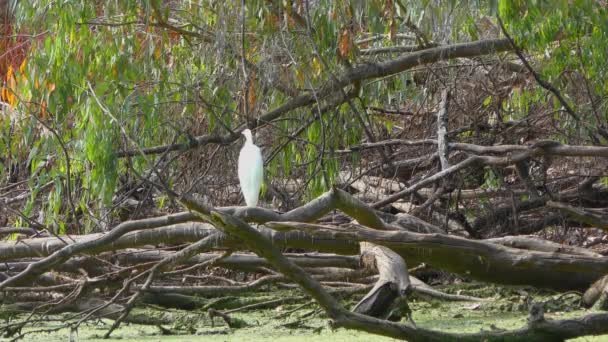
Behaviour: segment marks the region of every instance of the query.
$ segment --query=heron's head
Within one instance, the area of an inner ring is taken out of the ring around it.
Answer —
[[[242,131],[242,133],[245,137],[247,142],[253,143],[252,138],[252,133],[250,129],[246,129]]]

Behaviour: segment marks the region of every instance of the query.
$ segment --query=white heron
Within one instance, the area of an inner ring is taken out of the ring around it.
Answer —
[[[242,133],[245,137],[246,141],[241,150],[239,155],[238,166],[238,175],[241,188],[247,207],[253,207],[257,206],[259,194],[263,179],[263,160],[260,148],[253,143],[252,133],[249,129],[245,129]]]

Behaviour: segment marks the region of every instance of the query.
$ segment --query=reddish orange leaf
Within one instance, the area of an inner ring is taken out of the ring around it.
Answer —
[[[391,17],[389,27],[389,39],[394,42],[395,42],[396,38],[397,28],[396,22]]]
[[[394,5],[392,0],[386,0],[385,3],[383,14],[385,18],[391,18],[391,20],[394,16]]]
[[[256,88],[255,84],[256,84],[254,76],[253,76],[249,78],[248,87],[248,95],[247,102],[250,109],[254,108],[257,102]]]
[[[43,100],[41,104],[41,110],[40,115],[41,119],[45,119],[47,115],[47,110],[46,112],[47,105],[45,100]]]
[[[338,48],[339,50],[339,56],[342,58],[347,58],[350,54],[352,49],[353,43],[352,38],[352,34],[348,28],[343,28],[340,35]]]
[[[25,72],[26,63],[27,59],[24,59],[21,64],[19,68],[20,73],[23,75]]]

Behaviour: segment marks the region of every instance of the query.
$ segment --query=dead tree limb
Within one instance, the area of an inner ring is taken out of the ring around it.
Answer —
[[[595,282],[586,291],[583,296],[583,304],[587,307],[592,307],[601,300],[601,297],[608,295],[608,274]],[[600,309],[604,310],[608,310],[608,304],[604,299],[604,303],[599,303]]]
[[[536,251],[555,253],[559,253],[595,257],[603,257],[602,255],[587,249],[574,246],[560,244],[533,236],[507,236],[505,237],[486,239],[484,241],[514,248]]]
[[[545,154],[549,155],[569,157],[608,157],[608,147],[602,146],[570,145],[562,144],[556,141],[550,141],[544,140],[542,144],[550,142],[549,146],[521,145],[510,145],[506,144],[502,145],[485,146],[467,143],[461,143],[457,142],[449,143],[448,146],[451,151],[460,151],[467,152],[479,155],[490,154],[502,154],[518,152],[523,152],[538,149],[537,155]],[[379,148],[389,146],[409,146],[432,145],[438,145],[437,139],[408,140],[400,139],[392,139],[370,143],[364,143],[354,146],[349,147],[348,149],[336,151],[338,153],[350,153],[354,151],[359,151],[372,148]]]
[[[481,340],[494,341],[514,340],[527,341],[545,341],[549,339],[562,339],[586,335],[608,333],[608,314],[602,314],[588,315],[578,319],[557,321],[545,320],[542,315],[536,315],[526,328],[511,331],[499,332],[484,332],[469,334],[457,334],[435,331],[403,324],[394,323],[347,311],[339,303],[302,269],[285,258],[273,244],[256,230],[241,220],[192,202],[186,202],[189,208],[197,212],[202,218],[211,220],[219,229],[244,241],[250,249],[273,264],[280,272],[300,285],[326,312],[331,319],[334,327],[342,327],[365,331],[390,337],[405,339],[412,341],[477,341]],[[385,234],[390,232],[380,232]]]
[[[301,267],[318,268],[324,268],[359,269],[359,255],[341,255],[325,253],[306,253],[302,254],[290,253],[284,255]],[[250,253],[233,253],[233,254],[215,261],[213,265],[221,267],[245,271],[255,271],[262,267],[271,267],[271,264],[266,260]],[[174,252],[155,250],[129,250],[128,253],[123,253],[117,256],[117,260],[123,265],[128,265],[149,262],[157,262]],[[202,253],[183,261],[182,265],[192,266],[207,263],[221,255],[216,253]]]
[[[567,204],[553,201],[549,201],[545,204],[549,207],[553,208],[558,209],[566,213],[575,219],[579,221],[590,225],[594,227],[608,231],[608,215],[597,214],[589,210],[584,209],[580,208],[576,208]]]
[[[405,297],[409,289],[410,285],[408,272],[406,264],[402,257],[389,249],[385,247],[365,242],[361,242],[361,257],[364,267],[377,270],[379,274],[379,278],[371,291],[356,304],[352,311],[374,317],[388,318],[391,313],[392,306],[396,299]]]
[[[288,279],[280,275],[268,275],[246,284],[242,285],[224,286],[225,285],[217,286],[212,286],[208,285],[202,286],[185,286],[181,285],[177,286],[149,286],[145,291],[153,293],[167,293],[187,295],[192,295],[211,296],[235,294],[247,292],[256,290],[265,285],[280,281],[286,282]],[[143,290],[144,290],[142,287],[138,287]]]
[[[95,247],[107,245],[127,233],[132,231],[153,228],[181,222],[186,222],[193,219],[192,213],[178,213],[180,214],[171,215],[155,218],[126,222],[118,226],[110,232],[96,239],[90,239],[80,243],[70,244],[52,254],[48,257],[29,265],[27,269],[15,276],[7,279],[0,284],[0,289],[22,281],[26,281],[29,277],[36,276],[67,260],[72,256],[85,251],[94,249]],[[12,249],[8,246],[2,246],[7,247],[9,254]],[[21,244],[15,244],[13,250]]]
[[[423,262],[437,268],[489,282],[528,285],[556,289],[585,289],[594,281],[608,272],[608,257],[601,258],[577,255],[531,251],[510,248],[487,242],[440,234],[423,234],[401,231],[379,231],[352,225],[347,229],[317,225],[313,228],[309,225],[303,225],[293,222],[268,222],[267,226],[277,229],[297,229],[310,234],[312,238],[332,236],[335,240],[342,239],[348,241],[365,241],[388,247],[413,264]]]
[[[72,256],[85,251],[90,252],[97,250],[110,250],[117,247],[115,241],[122,240],[125,244],[129,239],[121,239],[125,234],[138,230],[149,229],[181,222],[193,221],[195,218],[192,213],[185,212],[156,218],[125,222],[106,234],[86,236],[83,241],[66,245],[62,240],[60,245],[56,240],[48,240],[57,248],[52,250],[52,254],[45,258],[30,264],[27,269],[17,275],[7,279],[0,283],[0,289],[25,280],[29,277],[38,275],[67,260]],[[226,208],[220,210],[261,223],[272,220],[288,220],[295,219],[303,221],[314,221],[334,209],[340,209],[355,218],[362,224],[378,229],[394,229],[385,224],[373,210],[360,201],[341,190],[334,188],[309,203],[283,214],[278,214],[271,210],[259,208],[238,207]],[[0,243],[0,250],[4,251],[0,256],[0,260],[29,256],[34,249],[25,242],[13,245]],[[49,254],[50,249],[48,245],[44,244],[37,248],[42,255]],[[168,237],[159,241],[168,243],[175,241]],[[128,247],[141,245],[142,239],[135,244]]]
[[[442,170],[448,169],[449,165],[448,157],[449,151],[447,136],[448,128],[448,116],[449,96],[449,92],[447,89],[443,89],[441,96],[441,101],[437,115],[437,137],[438,153]]]
[[[608,258],[602,258],[547,252],[537,252],[510,248],[491,243],[437,234],[419,234],[401,231],[381,231],[369,229],[364,230],[349,227],[348,231],[331,229],[326,226],[308,231],[293,223],[277,222],[269,222],[268,227],[260,226],[258,230],[278,247],[292,247],[339,253],[348,255],[359,254],[358,241],[367,241],[387,246],[414,265],[421,262],[431,264],[435,267],[477,279],[506,284],[524,284],[534,286],[569,290],[586,288],[595,280],[608,273]],[[217,232],[211,225],[200,223],[187,223],[155,229],[133,232],[119,239],[112,246],[106,246],[106,250],[156,243],[162,240],[171,243],[180,243],[193,242]],[[29,246],[45,246],[51,249],[64,247],[57,239],[51,240],[42,238],[25,240]],[[243,244],[224,237],[217,240],[221,247],[237,248]],[[20,257],[37,256],[36,251],[44,251],[45,248],[21,250]],[[275,231],[281,226],[285,226],[293,231]]]
[[[367,241],[390,248],[412,263],[427,262],[435,267],[483,280],[509,284],[526,284],[541,287],[568,289],[585,288],[595,280],[608,272],[606,258],[594,258],[517,250],[482,241],[474,241],[438,234],[418,234],[401,231],[382,231],[375,229],[353,229],[350,233],[325,227],[304,230],[296,225],[290,228],[297,230],[280,232],[260,225],[259,230],[277,246],[303,248],[351,255],[359,253],[358,241]],[[78,253],[94,253],[163,242],[171,244],[197,241],[217,232],[212,225],[193,222],[131,232],[125,235],[118,234],[129,230],[162,225],[177,219],[191,218],[193,213],[182,213],[173,218],[167,217],[153,219],[143,226],[141,221],[127,222],[107,234],[80,237],[80,242],[66,245],[55,238],[37,239],[26,239],[16,243],[0,243],[0,258],[5,261],[19,258],[52,255],[33,263],[37,268],[30,267],[16,275],[5,280],[3,286],[16,286],[19,280],[45,272]],[[303,206],[284,214],[279,214],[260,208],[221,208],[222,212],[262,223],[275,217],[281,221],[300,217],[304,220],[315,220],[331,209],[341,207],[360,222],[378,228],[389,228],[373,210],[366,210],[363,204],[348,198],[348,194],[335,189]],[[242,247],[242,242],[228,239],[223,234],[218,237],[218,246],[233,248]],[[269,228],[279,228],[281,222],[268,223]]]
[[[388,61],[364,64],[347,70],[344,74],[336,76],[336,80],[330,81],[313,93],[307,93],[296,96],[286,103],[260,116],[249,128],[254,128],[277,119],[292,110],[309,105],[333,95],[341,89],[355,82],[373,78],[382,77],[402,72],[416,66],[433,63],[439,61],[462,57],[473,57],[508,50],[512,48],[508,40],[504,39],[492,39],[473,42],[463,43],[431,48],[419,51]],[[234,129],[235,134],[217,135],[206,135],[195,137],[190,143],[185,143],[142,148],[141,151],[146,154],[157,154],[197,147],[213,143],[218,144],[228,144],[237,140],[240,136],[240,129]],[[124,151],[117,153],[118,157],[125,157],[139,155],[140,149]]]
[[[420,262],[431,264],[435,267],[477,279],[506,284],[525,284],[534,286],[569,290],[586,288],[594,281],[608,272],[608,258],[602,258],[555,253],[528,251],[500,246],[496,244],[437,234],[419,234],[401,231],[381,231],[368,229],[364,231],[349,227],[349,231],[332,230],[324,226],[307,231],[292,223],[272,222],[267,224],[272,229],[286,226],[293,231],[276,231],[260,225],[259,231],[278,247],[294,247],[352,255],[359,254],[358,241],[367,241],[387,246],[415,265]],[[156,243],[161,240],[170,243],[180,243],[193,242],[217,232],[211,225],[200,223],[185,223],[166,227],[130,233],[103,250],[109,250]],[[37,256],[36,251],[45,251],[44,245],[48,248],[62,248],[63,244],[55,239],[42,238],[23,240],[31,247],[38,245],[38,249],[27,249],[19,252],[19,257]],[[217,240],[221,247],[237,248],[243,245],[235,241],[224,237]]]
[[[417,190],[454,173],[465,168],[476,165],[503,166],[511,165],[541,155],[593,156],[602,157],[608,157],[608,147],[598,146],[575,146],[563,145],[556,142],[547,146],[527,146],[522,149],[520,145],[512,145],[517,147],[518,152],[502,157],[483,155],[474,155],[469,157],[461,162],[421,180],[405,189],[371,205],[372,208],[379,208],[398,200],[412,193]],[[497,146],[502,149],[505,146]]]
[[[34,235],[38,232],[34,229],[32,228],[18,228],[2,227],[4,228],[0,228],[0,236],[4,235],[13,234],[21,234],[30,236]]]

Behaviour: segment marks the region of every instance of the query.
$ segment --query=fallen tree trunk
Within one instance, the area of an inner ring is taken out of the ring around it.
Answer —
[[[222,208],[217,210],[227,215],[263,224],[257,230],[277,247],[291,247],[350,255],[359,254],[359,242],[369,242],[389,248],[413,264],[425,262],[437,268],[481,280],[505,284],[526,285],[557,289],[585,289],[593,282],[608,272],[608,258],[521,250],[482,241],[475,241],[443,234],[421,234],[410,232],[386,223],[370,208],[344,191],[333,189],[308,203],[282,215],[263,208]],[[47,256],[29,265],[24,271],[1,282],[0,289],[12,286],[52,269],[81,253],[95,254],[100,252],[130,248],[151,244],[156,245],[160,241],[169,244],[189,243],[213,236],[214,247],[243,248],[243,241],[228,237],[209,224],[197,222],[183,222],[201,219],[192,213],[186,212],[150,219],[124,222],[108,233],[58,239],[57,237],[21,240],[17,243],[9,242],[0,243],[0,262],[30,257]],[[296,220],[315,221],[333,209],[339,209],[371,229],[358,225],[350,225],[348,230],[329,226],[284,221]],[[183,197],[181,201],[192,201]],[[281,228],[286,231],[273,230]]]
[[[212,225],[198,222],[190,222],[177,224],[159,228],[138,231],[125,234],[112,243],[100,245],[90,249],[86,249],[87,253],[95,254],[103,252],[139,247],[147,245],[157,244],[161,241],[166,244],[178,244],[194,242],[218,232]],[[0,261],[5,261],[44,256],[48,256],[68,245],[91,242],[100,238],[105,234],[89,234],[91,235],[74,236],[69,239],[60,240],[54,237],[44,238],[25,239],[16,244],[12,242],[0,242]],[[325,252],[332,252],[349,255],[358,254],[360,245],[356,242],[328,237],[320,237],[314,238],[308,234],[296,231],[290,232],[279,232],[263,227],[259,227],[262,232],[278,246],[283,247],[303,248]],[[217,241],[217,247],[243,246],[235,240],[227,239],[222,235]]]
[[[592,257],[602,257],[602,255],[600,254],[584,248],[573,246],[564,245],[532,236],[506,236],[504,237],[487,239],[483,241],[494,243],[505,246],[521,249],[545,252],[564,253],[562,254],[582,255]]]
[[[342,255],[322,253],[305,253],[301,254],[289,253],[283,254],[301,267],[333,267],[349,269],[358,269],[360,264],[358,255]],[[218,260],[213,264],[216,266],[245,271],[255,271],[262,267],[271,267],[272,265],[266,260],[250,253],[234,253],[226,257]],[[171,254],[171,252],[156,250],[149,251],[137,250],[127,254],[122,254],[117,257],[121,264],[126,265],[148,262],[159,261]],[[201,253],[183,262],[184,265],[193,265],[205,263],[217,257],[218,253]]]
[[[365,241],[384,246],[389,248],[411,263],[425,263],[441,269],[480,280],[504,284],[525,285],[562,290],[571,289],[585,289],[608,271],[608,257],[594,257],[579,255],[531,251],[506,247],[492,243],[439,234],[423,234],[401,231],[379,231],[360,226],[351,225],[348,230],[336,227],[301,223],[269,222],[268,226],[277,229],[291,230],[295,229],[305,231],[314,238],[332,236],[337,240],[358,241]]]
[[[562,290],[585,289],[596,280],[608,273],[608,257],[596,257],[515,249],[483,241],[469,240],[454,236],[435,234],[423,234],[401,231],[381,231],[358,227],[347,231],[340,229],[328,229],[329,226],[313,225],[316,229],[306,229],[299,223],[272,222],[267,225],[274,228],[286,227],[291,230],[300,229],[307,231],[278,231],[260,226],[259,231],[277,247],[295,247],[351,255],[359,253],[358,241],[367,241],[390,248],[412,264],[424,262],[437,268],[480,280],[513,285],[525,285]],[[193,242],[217,232],[211,225],[200,223],[185,223],[159,228],[129,233],[110,245],[106,245],[86,252],[90,253],[134,247],[164,241],[171,243],[182,243]],[[27,257],[44,256],[65,246],[63,242],[55,238],[23,239],[20,244],[8,243],[0,243],[0,258],[4,261]],[[236,247],[240,245],[234,239],[219,238],[217,247]],[[75,238],[89,241],[100,234]]]

